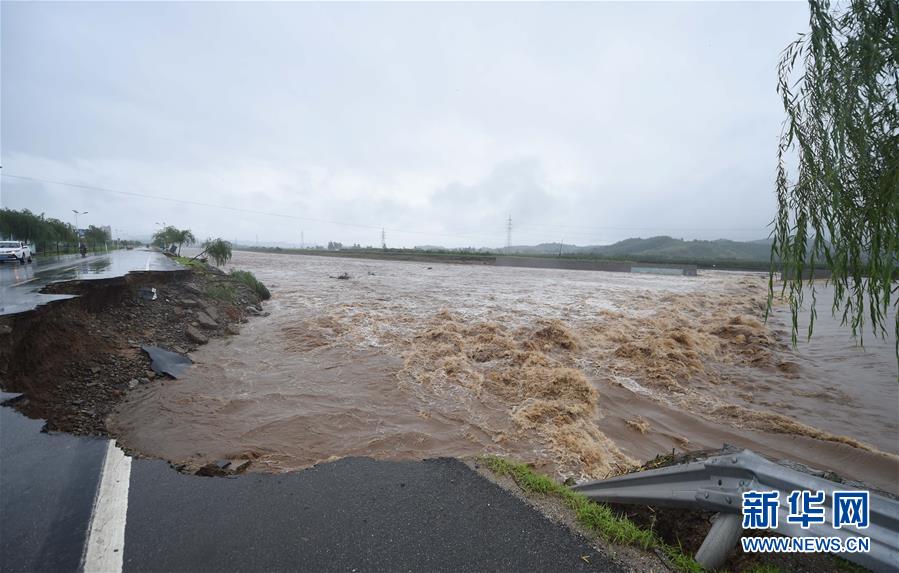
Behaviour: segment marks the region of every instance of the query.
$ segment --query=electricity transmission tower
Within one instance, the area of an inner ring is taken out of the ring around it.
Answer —
[[[384,228],[382,228],[381,235],[382,250],[387,250],[386,239],[386,233]]]
[[[509,252],[511,247],[512,222],[511,212],[508,217],[507,222],[506,230],[507,232],[506,251]]]

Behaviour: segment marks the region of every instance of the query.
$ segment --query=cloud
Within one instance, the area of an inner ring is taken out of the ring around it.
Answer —
[[[0,204],[66,217],[74,208],[91,210],[92,223],[117,225],[133,236],[148,235],[158,220],[190,227],[199,235],[298,243],[301,231],[308,241],[378,244],[382,227],[390,230],[391,244],[503,245],[506,219],[512,213],[515,243],[565,240],[585,244],[664,233],[687,237],[753,239],[762,237],[773,212],[773,165],[781,113],[773,86],[778,52],[806,25],[804,4],[525,4],[503,5],[167,3],[80,4],[12,3],[3,6],[0,102],[3,172],[224,206],[231,210],[2,178]]]

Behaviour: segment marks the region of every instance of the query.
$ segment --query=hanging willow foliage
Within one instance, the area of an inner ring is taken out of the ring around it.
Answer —
[[[853,0],[839,13],[832,12],[829,2],[810,1],[810,33],[803,34],[783,52],[778,72],[778,91],[787,115],[781,136],[776,181],[778,212],[774,222],[771,273],[769,284],[769,310],[775,291],[774,273],[779,269],[785,278],[780,294],[788,300],[792,313],[792,339],[796,344],[799,314],[810,273],[822,262],[831,270],[835,294],[832,309],[861,341],[866,318],[877,336],[885,336],[891,304],[895,311],[899,297],[896,285],[899,247],[899,110],[896,97],[899,90],[899,3],[895,0]],[[808,336],[813,335],[815,295],[812,287]],[[897,334],[896,354],[899,359],[899,312],[892,326]]]

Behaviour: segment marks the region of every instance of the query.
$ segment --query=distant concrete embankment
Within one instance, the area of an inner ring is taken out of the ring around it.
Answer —
[[[558,258],[497,256],[494,262],[494,266],[540,268],[618,272],[625,272],[674,275],[681,276],[696,276],[698,267],[694,265],[683,265],[652,263],[637,263],[625,261],[573,259]]]
[[[587,259],[556,257],[499,256],[487,254],[431,253],[421,253],[402,251],[386,251],[382,252],[371,250],[360,251],[344,250],[339,251],[250,248],[236,250],[282,254],[293,254],[345,258],[403,261],[434,263],[554,269],[641,273],[683,276],[697,276],[698,265],[692,264],[684,264]]]

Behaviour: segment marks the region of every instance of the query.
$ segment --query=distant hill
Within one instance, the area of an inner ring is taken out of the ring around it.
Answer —
[[[692,258],[704,260],[727,260],[768,261],[770,257],[770,245],[767,241],[761,242],[741,242],[722,239],[711,241],[698,240],[686,241],[665,236],[659,236],[646,239],[629,239],[605,247],[601,247],[594,252],[610,256],[628,256],[666,258]]]
[[[387,249],[394,256],[408,252],[454,255],[463,255],[467,257],[489,257],[508,254],[514,255],[537,256],[616,259],[643,262],[693,264],[731,268],[767,268],[770,258],[771,241],[767,239],[743,242],[724,239],[712,240],[686,240],[673,238],[669,236],[658,236],[647,238],[631,238],[609,245],[594,245],[580,246],[571,244],[543,243],[536,245],[518,245],[507,248],[494,249],[481,247],[449,248],[437,245],[419,245],[411,249]],[[342,254],[358,253],[372,255],[376,252],[384,254],[379,247],[342,246],[339,250]],[[252,250],[297,250],[280,246],[286,243],[261,246],[240,245],[240,248]],[[311,254],[320,254],[313,251],[324,251],[323,246],[302,251]]]
[[[687,241],[666,236],[658,236],[644,239],[638,238],[627,239],[611,245],[580,246],[567,244],[561,245],[561,254],[566,255],[584,255],[617,258],[651,259],[661,261],[667,260],[728,261],[764,262],[770,261],[771,242],[767,239],[748,242],[744,242],[722,239],[710,241],[706,240],[693,240]],[[560,254],[560,243],[545,243],[533,246],[515,246],[497,251],[508,253],[538,255]]]
[[[574,254],[587,253],[587,249],[600,248],[602,247],[585,247],[569,244],[560,245],[560,243],[543,243],[531,246],[525,245],[514,245],[508,248],[497,249],[493,249],[492,252],[499,254],[511,253],[525,255],[559,255],[561,246],[562,250],[562,254]]]

